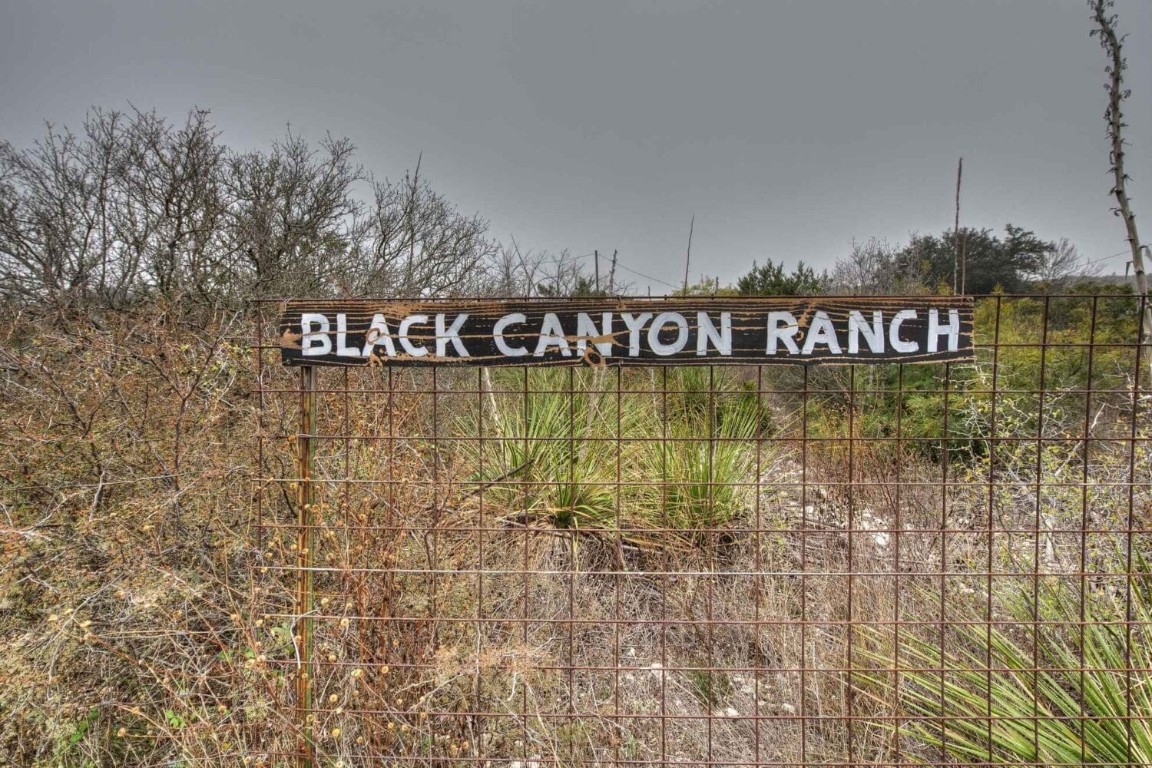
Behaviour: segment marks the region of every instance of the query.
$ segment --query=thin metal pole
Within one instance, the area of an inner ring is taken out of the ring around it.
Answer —
[[[312,681],[313,631],[312,614],[314,602],[313,561],[315,488],[313,482],[317,401],[316,394],[316,367],[303,365],[300,370],[300,409],[299,458],[297,560],[296,626],[294,633],[297,647],[296,712],[299,737],[296,768],[313,768],[314,759]]]
[[[683,288],[684,295],[687,295],[690,261],[691,245],[694,227],[694,213],[693,215],[690,224],[686,254],[685,269]]]
[[[953,295],[957,295],[961,292],[960,271],[961,249],[959,228],[960,200],[963,157],[959,158],[956,180],[955,207],[954,234],[954,268]]]

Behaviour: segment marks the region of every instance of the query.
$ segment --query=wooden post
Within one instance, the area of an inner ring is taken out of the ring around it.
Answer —
[[[298,485],[297,586],[295,620],[292,630],[296,656],[296,715],[299,738],[296,766],[300,768],[314,768],[313,690],[313,618],[314,592],[313,565],[315,516],[314,512],[315,490],[313,480],[317,402],[316,395],[317,372],[315,366],[307,365],[300,368],[300,431],[298,437],[299,459]]]

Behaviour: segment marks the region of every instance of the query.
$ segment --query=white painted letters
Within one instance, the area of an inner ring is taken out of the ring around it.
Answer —
[[[537,357],[543,357],[549,346],[557,346],[563,357],[569,357],[572,353],[561,323],[557,314],[553,313],[546,313],[543,320],[537,345],[533,355]]]
[[[872,312],[872,326],[868,325],[861,312],[853,310],[849,312],[848,325],[848,342],[849,354],[859,354],[859,336],[863,335],[871,353],[880,354],[884,353],[883,313],[878,310]]]
[[[330,325],[328,319],[325,315],[317,313],[302,313],[300,322],[301,332],[301,347],[303,356],[319,356],[329,354],[332,350],[331,340],[329,336]],[[315,325],[319,330],[314,330]]]
[[[825,311],[819,310],[815,312],[804,343],[802,354],[810,356],[813,352],[816,344],[825,344],[831,354],[842,355],[842,349],[836,336],[835,327]]]
[[[628,355],[634,357],[639,355],[640,347],[640,334],[645,324],[653,317],[652,313],[645,312],[635,316],[630,313],[622,313],[621,317],[626,326],[629,330],[629,344]]]
[[[649,329],[648,336],[649,346],[654,353],[661,356],[668,356],[678,353],[684,349],[688,339],[688,325],[686,320],[680,313],[672,312],[663,312],[655,318]],[[660,341],[659,334],[666,325],[675,325],[677,329],[677,338],[670,344],[666,344]]]
[[[368,357],[373,354],[375,345],[383,345],[388,356],[396,356],[396,351],[384,314],[376,313],[366,334],[365,344],[362,353],[362,357]]]
[[[362,357],[362,351],[360,347],[348,347],[346,342],[347,340],[347,317],[346,313],[337,313],[336,318],[337,331],[336,336],[337,341],[336,346],[336,355],[346,357]]]
[[[732,325],[730,312],[721,312],[721,327],[718,332],[708,312],[701,311],[697,313],[697,356],[706,356],[708,343],[711,342],[721,356],[732,356]]]
[[[913,310],[900,310],[893,318],[889,328],[889,342],[893,350],[902,353],[914,353],[919,351],[919,344],[916,342],[906,342],[901,340],[899,332],[901,324],[906,320],[916,319],[918,316],[917,312]]]
[[[947,351],[957,351],[959,346],[960,326],[959,312],[955,309],[948,309],[949,323],[940,327],[939,320],[939,310],[930,308],[929,315],[927,346],[927,352],[938,352],[938,341],[940,336],[948,336],[948,342]]]
[[[510,357],[520,357],[528,355],[529,351],[525,347],[509,345],[503,335],[508,326],[526,323],[526,316],[522,313],[510,313],[500,318],[493,327],[493,336],[496,347],[503,355]]]
[[[421,357],[428,354],[428,348],[414,344],[407,336],[412,325],[419,324],[425,324],[429,321],[427,315],[419,314],[406,316],[400,324],[399,329],[399,341],[404,350],[410,355],[414,357]]]
[[[722,298],[706,299],[627,300],[622,298],[584,302],[467,300],[387,303],[378,301],[297,303],[281,320],[283,357],[288,364],[319,365],[385,364],[422,366],[446,364],[478,365],[603,364],[650,365],[679,364],[864,362],[926,362],[972,360],[972,300],[964,298],[910,297],[900,302],[890,297],[872,301],[862,298]]]
[[[435,318],[436,340],[436,357],[446,357],[448,343],[452,343],[458,357],[466,357],[470,356],[459,335],[460,330],[469,316],[465,313],[458,315],[449,327],[445,328],[445,313],[438,313]]]
[[[607,357],[612,354],[613,340],[612,341],[613,312],[602,312],[602,326],[598,330],[589,314],[581,312],[577,316],[577,354],[583,357],[589,340],[591,340],[598,351],[602,356]]]
[[[790,354],[799,354],[799,349],[796,344],[794,338],[799,331],[797,320],[792,313],[784,311],[769,311],[767,319],[767,337],[766,354],[775,355],[777,351],[777,341],[782,341]]]

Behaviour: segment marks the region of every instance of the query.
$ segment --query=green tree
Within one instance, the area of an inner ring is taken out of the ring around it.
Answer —
[[[762,266],[754,262],[751,271],[738,280],[736,288],[740,295],[755,296],[815,295],[825,292],[828,285],[827,273],[817,273],[801,261],[790,274],[786,273],[783,263],[777,264],[768,259]]]
[[[1037,272],[1045,262],[1048,254],[1056,249],[1056,243],[1039,239],[1033,232],[1008,224],[1003,238],[997,236],[989,229],[960,228],[958,239],[953,231],[946,231],[938,237],[933,235],[915,236],[902,253],[902,258],[922,269],[930,285],[952,286],[954,272],[957,240],[964,255],[966,276],[964,292],[971,294],[989,294],[999,289],[1009,293],[1023,292],[1027,287],[1028,278]]]

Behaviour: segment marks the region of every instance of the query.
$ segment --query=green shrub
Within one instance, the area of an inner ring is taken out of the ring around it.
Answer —
[[[1136,300],[1126,292],[1112,295],[1052,298],[984,298],[977,302],[974,315],[975,362],[944,365],[882,365],[812,369],[806,374],[809,435],[815,437],[833,437],[846,434],[851,413],[854,434],[866,438],[896,436],[896,424],[912,453],[940,462],[946,452],[951,461],[967,461],[987,456],[992,437],[1035,437],[1042,426],[1045,439],[1082,430],[1086,407],[1098,408],[1111,400],[1121,405],[1126,400],[1139,336]],[[799,369],[785,369],[777,375],[785,389],[800,390]],[[1090,404],[1083,395],[1087,389],[1094,391]]]

